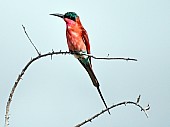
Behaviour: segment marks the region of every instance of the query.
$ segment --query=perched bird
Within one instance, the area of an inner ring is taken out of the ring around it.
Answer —
[[[88,73],[91,79],[93,84],[97,89],[100,96],[106,108],[108,108],[105,101],[99,88],[99,83],[93,71],[91,61],[91,57],[82,54],[90,54],[90,45],[88,35],[86,31],[82,25],[79,16],[74,12],[68,12],[64,14],[53,13],[55,14],[49,14],[55,16],[62,18],[65,21],[66,25],[66,34],[68,47],[70,52],[74,53],[74,55],[79,61],[86,70]],[[108,112],[110,115],[109,109]]]

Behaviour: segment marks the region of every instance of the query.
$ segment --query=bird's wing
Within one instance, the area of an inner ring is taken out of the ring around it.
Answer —
[[[87,53],[90,54],[90,45],[88,35],[85,29],[83,27],[82,30],[82,38],[86,46]],[[91,62],[91,57],[89,58],[90,60]]]

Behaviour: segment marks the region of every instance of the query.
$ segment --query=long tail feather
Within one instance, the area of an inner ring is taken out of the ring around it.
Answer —
[[[102,100],[107,110],[107,108],[108,108],[103,96],[102,95],[102,94],[99,87],[97,87],[98,93],[99,93]],[[109,110],[108,109],[108,113],[111,114]]]
[[[99,87],[99,83],[92,69],[90,64],[86,64],[86,65],[80,60],[78,61],[81,63],[88,73],[92,81],[94,86],[96,87],[99,94],[107,110],[107,108],[108,108],[103,96]],[[109,110],[108,109],[108,113],[111,114]]]

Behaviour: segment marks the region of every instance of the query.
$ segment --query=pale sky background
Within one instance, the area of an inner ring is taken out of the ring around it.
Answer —
[[[5,108],[8,97],[12,87],[17,77],[21,70],[29,60],[37,55],[34,49],[30,44],[23,31],[22,24],[25,26],[31,38],[41,53],[46,53],[52,50],[57,51],[68,51],[67,47],[65,33],[65,23],[59,18],[48,15],[51,13],[64,13],[70,11],[75,11],[80,17],[82,23],[88,32],[91,45],[92,54],[96,56],[107,56],[108,52],[113,57],[126,57],[137,58],[139,62],[116,61],[92,60],[94,71],[101,85],[101,89],[108,106],[126,100],[130,100],[135,101],[138,95],[141,94],[141,105],[145,106],[149,103],[151,106],[148,119],[137,107],[131,105],[118,107],[111,110],[111,115],[105,114],[96,119],[91,123],[86,124],[82,127],[170,127],[170,0],[104,0],[106,1],[90,0],[82,1],[78,0],[70,1],[63,0],[39,1],[31,0],[27,1],[19,0],[12,1],[6,0],[0,1],[0,11],[1,15],[0,22],[0,55],[1,53],[0,67],[0,126],[4,127]],[[41,59],[33,64],[27,71],[15,92],[10,110],[10,127],[71,127],[81,122],[102,110],[104,106],[96,90],[86,72],[72,55],[59,55],[53,57],[53,61],[48,57]]]

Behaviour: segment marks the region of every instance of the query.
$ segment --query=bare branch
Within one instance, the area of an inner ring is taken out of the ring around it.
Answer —
[[[76,54],[78,53],[74,53],[66,51],[64,52],[60,50],[59,52],[55,52],[52,50],[53,51],[45,54],[40,54],[36,48],[35,46],[36,52],[37,50],[38,55],[37,57],[31,58],[31,59],[25,66],[22,70],[20,74],[18,76],[14,84],[14,86],[13,86],[8,99],[6,107],[5,123],[5,127],[8,127],[9,123],[9,114],[10,106],[13,96],[14,93],[18,85],[24,74],[30,65],[35,61],[39,59],[47,56],[51,56],[51,60],[52,58],[53,55],[65,54],[63,55],[70,54]],[[86,55],[95,59],[104,59],[102,60],[113,59],[111,60],[116,59],[131,60],[133,59],[119,58],[107,58],[109,57],[105,58],[104,57],[100,58],[96,57],[90,54],[78,54],[81,55]],[[104,110],[103,110],[104,112],[106,111]],[[23,27],[25,30],[24,26]],[[27,33],[26,34],[27,36]],[[28,37],[29,39],[29,36]],[[31,43],[31,40],[30,41]]]
[[[133,61],[137,61],[137,59],[129,58],[124,58],[116,57],[118,58],[108,57],[98,57],[92,56],[92,58],[96,59],[109,60],[125,60],[129,61],[129,60]]]
[[[140,105],[139,104],[139,103],[131,101],[125,101],[123,102],[119,102],[121,103],[114,104],[108,108],[103,110],[100,112],[96,114],[90,118],[81,123],[76,125],[75,127],[79,127],[89,122],[93,122],[91,121],[93,120],[99,116],[103,114],[109,110],[110,110],[116,107],[121,105],[125,105],[126,107],[127,104],[131,104],[136,106],[140,108],[140,110],[144,112],[147,118],[148,118],[148,115],[146,111],[150,109],[149,103],[148,106],[145,108],[144,108]]]
[[[107,60],[120,60],[133,61],[137,61],[137,59],[131,58],[115,57],[109,57],[109,53],[107,56],[108,57],[98,57],[94,56],[91,54],[82,53],[78,52],[71,52],[71,54],[82,55],[88,56],[94,59]]]
[[[24,25],[22,25],[22,26],[27,37],[34,48],[38,54],[39,56],[40,54],[40,53],[36,47],[27,33],[26,29]]]

